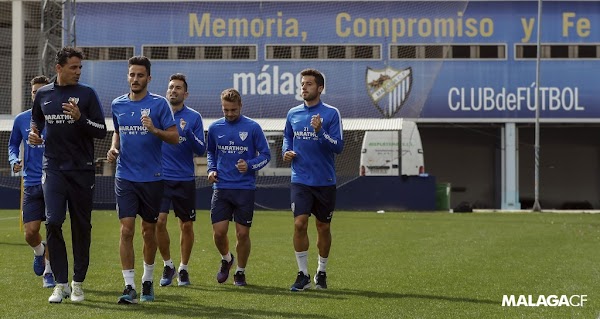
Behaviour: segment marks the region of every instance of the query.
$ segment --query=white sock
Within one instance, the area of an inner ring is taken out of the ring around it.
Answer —
[[[122,272],[126,287],[128,285],[132,286],[133,289],[135,289],[135,285],[134,281],[135,275],[135,270],[133,269],[130,269],[126,270],[122,270]]]
[[[178,270],[179,273],[181,270],[186,270],[187,272],[188,266],[183,264],[184,263],[180,263]]]
[[[32,247],[34,251],[34,255],[36,256],[40,256],[44,254],[44,246],[41,242],[38,246],[34,247]]]
[[[52,273],[52,270],[50,265],[50,261],[47,259],[45,259],[45,269],[43,275],[47,274],[48,273]]]
[[[172,260],[173,259],[169,259],[169,260],[164,261],[164,266],[167,266],[171,268],[174,268],[174,264]]]
[[[148,281],[153,282],[153,278],[154,264],[150,265],[149,265],[144,262],[144,270],[142,278],[142,282],[144,282]]]
[[[299,270],[308,276],[308,251],[304,251],[300,252],[295,252],[297,262]]]
[[[326,272],[326,269],[328,258],[324,258],[319,255],[318,260],[318,267],[317,271],[320,272]]]
[[[245,273],[245,268],[242,268],[238,266],[236,269],[235,273],[236,271],[236,273],[239,272]]]
[[[222,259],[226,260],[227,262],[231,262],[232,258],[232,256],[230,252],[229,251],[226,255],[222,255]]]

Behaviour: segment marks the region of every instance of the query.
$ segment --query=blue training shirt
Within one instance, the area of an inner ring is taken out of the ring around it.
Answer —
[[[87,85],[79,83],[74,85],[59,86],[54,82],[44,86],[37,91],[32,108],[32,125],[35,125],[40,132],[46,131],[43,168],[55,170],[95,170],[94,147],[93,138],[101,139],[105,137],[107,132],[103,113],[100,101],[94,89]],[[74,99],[81,113],[79,120],[75,121],[71,116],[63,113],[62,103],[67,103],[69,99]]]
[[[179,143],[175,145],[163,142],[162,147],[162,155],[163,175],[165,180],[186,181],[195,180],[194,161],[193,160],[194,154],[201,156],[205,153],[206,149],[204,138],[204,132],[201,114],[185,105],[182,108],[173,114],[179,135]],[[186,123],[184,129],[181,128],[182,122]]]
[[[256,172],[267,165],[271,158],[268,143],[264,134],[258,123],[251,119],[242,115],[236,121],[230,122],[223,118],[216,121],[211,124],[208,129],[207,144],[207,172],[217,171],[217,178],[218,182],[213,184],[213,189],[255,189]],[[235,165],[239,159],[245,160],[248,165],[248,171],[244,174],[240,173]]]
[[[135,182],[149,182],[162,180],[162,140],[150,132],[142,125],[141,118],[143,113],[148,115],[156,128],[163,130],[175,125],[173,115],[167,100],[162,96],[148,92],[144,98],[138,101],[131,101],[128,93],[114,99],[112,103],[112,114],[115,130],[119,135],[120,141],[119,154],[116,167],[116,177]]]
[[[316,106],[308,107],[304,104],[291,108],[287,116],[283,139],[282,154],[290,150],[296,152],[296,157],[292,160],[291,169],[291,182],[312,186],[330,186],[336,184],[335,155],[342,152],[344,144],[341,117],[338,109],[321,101]],[[312,116],[319,114],[322,120],[322,129],[316,134],[310,124]]]
[[[45,144],[35,145],[30,145],[28,142],[28,136],[31,124],[31,110],[27,110],[17,115],[14,120],[12,129],[9,140],[8,149],[9,162],[12,168],[20,159],[20,146],[22,142],[24,146],[24,155],[22,161],[22,166],[24,186],[32,186],[41,184],[43,155],[44,153]],[[44,130],[42,133],[42,138],[44,138],[45,132]]]

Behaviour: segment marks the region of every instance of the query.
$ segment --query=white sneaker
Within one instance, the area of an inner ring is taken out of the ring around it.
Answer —
[[[72,281],[71,285],[72,289],[72,291],[70,297],[72,302],[80,302],[84,301],[84,293],[82,287],[82,282],[78,282]]]
[[[52,295],[49,297],[48,301],[51,303],[61,303],[64,297],[65,298],[69,298],[70,294],[71,294],[71,290],[68,284],[57,284],[54,288]]]

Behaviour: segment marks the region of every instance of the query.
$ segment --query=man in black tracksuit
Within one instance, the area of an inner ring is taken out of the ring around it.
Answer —
[[[42,183],[46,208],[47,246],[57,285],[49,299],[49,303],[60,303],[65,298],[70,297],[73,302],[84,301],[82,286],[89,264],[89,253],[91,237],[91,216],[95,178],[94,151],[94,138],[100,139],[106,137],[106,125],[100,101],[94,89],[79,82],[82,67],[83,51],[72,47],[65,47],[58,52],[56,58],[57,80],[39,89],[35,98],[32,109],[32,125],[29,137],[30,144],[40,144],[43,140],[39,133],[46,128]],[[74,263],[73,280],[70,288],[68,282],[68,261],[62,226],[66,217],[67,206],[70,213]]]

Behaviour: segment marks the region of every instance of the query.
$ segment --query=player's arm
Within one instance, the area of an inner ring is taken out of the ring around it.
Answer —
[[[291,126],[289,115],[288,115],[285,126],[283,134],[282,155],[284,161],[287,162],[291,161],[295,156],[295,152],[293,150],[293,129]]]
[[[268,143],[263,131],[257,123],[253,130],[253,141],[254,147],[258,154],[256,157],[251,159],[247,161],[248,167],[252,171],[257,171],[261,169],[267,165],[271,159],[270,149],[269,148]]]
[[[107,161],[110,163],[114,163],[117,159],[119,155],[120,149],[120,142],[119,127],[118,120],[114,113],[113,114],[114,132],[111,141],[111,146],[109,150],[107,152]]]
[[[184,132],[186,133],[186,143],[191,143],[192,149],[195,154],[200,156],[204,155],[206,150],[206,146],[204,138],[204,131],[201,116],[196,122],[193,128]]]
[[[19,158],[20,150],[19,150],[23,137],[19,128],[19,123],[21,122],[18,117],[17,117],[13,123],[13,127],[9,138],[8,149],[8,159],[12,169],[14,173],[20,171],[21,165],[20,167],[21,159]],[[16,167],[18,169],[15,171]]]
[[[207,157],[207,166],[208,180],[211,182],[217,182],[217,169],[216,160],[217,162],[216,153],[216,140],[214,139],[213,132],[209,126],[207,137],[206,144],[207,153],[206,151]]]
[[[30,144],[37,145],[42,144],[41,133],[44,129],[45,123],[45,119],[41,107],[40,96],[43,94],[36,94],[33,104],[32,109],[32,114],[30,126],[31,129],[29,133],[28,139]]]
[[[106,136],[107,132],[105,120],[100,101],[95,91],[90,88],[89,101],[87,110],[87,114],[80,112],[79,106],[73,101],[69,100],[69,105],[66,107],[72,109],[77,109],[75,113],[80,117],[75,119],[75,123],[88,135],[98,139],[102,139]]]
[[[179,134],[177,129],[175,125],[169,127],[164,130],[159,129],[155,127],[149,130],[152,134],[156,136],[163,141],[170,144],[178,144],[179,142]]]
[[[319,142],[325,144],[333,153],[339,154],[342,152],[344,144],[342,127],[341,118],[338,112],[332,112],[331,114],[333,115],[329,126],[326,131],[323,127],[316,133],[319,138]]]

